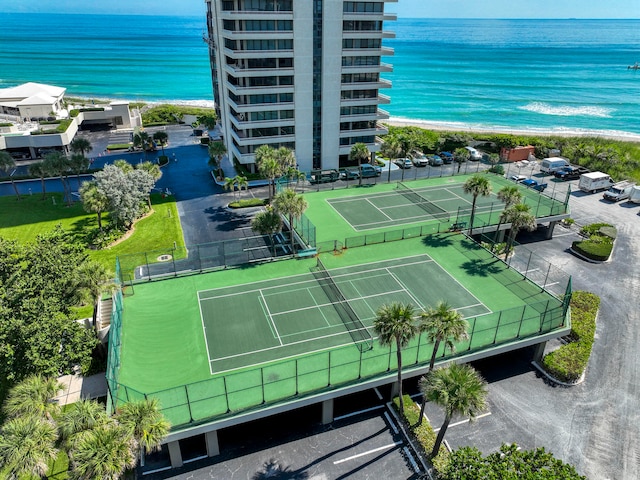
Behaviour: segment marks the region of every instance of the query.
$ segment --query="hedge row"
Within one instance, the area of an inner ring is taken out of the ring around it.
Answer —
[[[543,359],[543,366],[546,371],[555,378],[564,382],[575,382],[580,378],[586,369],[594,341],[596,328],[596,316],[599,308],[600,300],[598,296],[588,292],[578,291],[572,293],[571,306],[571,320],[572,326],[570,334],[571,342],[548,354]]]
[[[572,250],[587,258],[596,261],[604,261],[608,260],[613,249],[613,244],[618,232],[615,227],[606,223],[594,223],[581,228],[581,233],[589,237],[587,240],[572,242]]]
[[[437,436],[430,424],[426,419],[419,426],[418,423],[420,416],[420,407],[412,400],[410,395],[403,395],[404,409],[404,415],[399,412],[399,401],[398,396],[394,398],[393,403],[394,407],[403,419],[407,428],[423,448],[425,455],[431,454]],[[442,443],[437,456],[431,460],[434,467],[438,472],[443,472],[446,468],[449,462],[450,453]]]
[[[252,198],[250,199],[242,199],[229,203],[229,208],[242,208],[268,205],[268,199]]]

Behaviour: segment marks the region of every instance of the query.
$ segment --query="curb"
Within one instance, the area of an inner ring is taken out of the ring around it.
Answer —
[[[563,386],[570,387],[578,385],[582,383],[585,379],[586,369],[582,374],[576,381],[571,383],[563,382],[550,375],[550,374],[535,361],[532,361],[531,364],[550,381],[556,384]]]

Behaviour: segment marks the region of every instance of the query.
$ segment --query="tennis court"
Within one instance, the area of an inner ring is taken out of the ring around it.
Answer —
[[[363,350],[371,349],[374,335],[372,325],[379,307],[392,301],[415,304],[419,309],[426,310],[443,298],[449,298],[453,307],[465,317],[475,317],[491,312],[487,307],[428,255],[419,255],[328,270],[315,268],[311,273],[265,281],[200,291],[198,296],[211,373],[219,373],[237,368],[356,343]],[[229,321],[234,318],[243,318],[242,322]],[[438,279],[434,283],[427,279]]]

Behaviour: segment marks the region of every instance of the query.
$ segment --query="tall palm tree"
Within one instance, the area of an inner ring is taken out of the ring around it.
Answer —
[[[266,177],[269,181],[269,203],[275,195],[275,178],[281,174],[281,166],[276,157],[276,151],[268,145],[262,145],[255,150],[255,157],[258,170],[262,176]]]
[[[140,449],[141,462],[145,454],[159,449],[164,439],[168,434],[170,430],[170,424],[165,418],[160,410],[157,398],[150,398],[139,401],[126,403],[119,408],[117,412],[117,421],[130,432]]]
[[[530,213],[530,206],[525,204],[519,203],[503,211],[502,215],[504,223],[510,223],[511,225],[505,250],[505,258],[508,258],[513,246],[516,237],[520,230],[524,229],[528,231],[532,231],[536,229],[536,220],[534,215]]]
[[[166,131],[158,131],[153,134],[153,139],[160,144],[161,148],[162,155],[164,156],[164,147],[167,142],[168,138],[168,135]]]
[[[85,182],[80,188],[80,197],[85,211],[89,213],[96,213],[99,230],[103,231],[102,220],[102,215],[109,207],[109,201],[105,194],[99,189],[95,181],[88,182]]]
[[[239,198],[239,194],[243,188],[246,190],[248,189],[248,182],[246,177],[239,175],[234,176],[236,177],[230,178],[226,177],[224,187],[225,190],[233,191],[236,198]],[[237,187],[238,195],[235,194]]]
[[[377,311],[373,326],[379,341],[383,346],[390,346],[395,344],[396,348],[397,362],[397,380],[400,410],[404,412],[402,381],[402,349],[415,337],[418,332],[418,326],[415,321],[414,316],[414,307],[411,303],[405,304],[397,302],[383,305]]]
[[[295,254],[295,240],[294,219],[299,219],[302,215],[308,206],[306,201],[302,195],[297,194],[294,190],[287,188],[276,195],[273,203],[275,210],[288,218],[292,254]]]
[[[81,154],[73,154],[69,160],[69,167],[72,172],[76,174],[77,179],[78,183],[78,189],[80,186],[80,174],[88,169],[90,164],[89,160],[85,156]]]
[[[507,209],[521,202],[522,198],[522,194],[519,188],[515,186],[504,186],[497,194],[497,198],[504,203],[505,207],[503,208]],[[494,244],[492,247],[492,251],[496,250],[495,249],[495,245],[498,239],[498,236],[500,232],[500,228],[504,222],[502,221],[504,220],[503,215],[500,215],[498,224],[496,228],[496,233],[494,239]]]
[[[224,156],[227,152],[225,145],[222,141],[217,141],[209,144],[208,148],[209,160],[208,162],[209,166],[216,170],[215,178],[221,177],[221,163]]]
[[[286,147],[282,146],[275,150],[274,155],[280,166],[281,171],[280,174],[285,171],[289,168],[296,166],[296,160],[294,152],[290,149]]]
[[[93,148],[90,141],[86,138],[82,137],[77,137],[68,145],[73,153],[79,153],[83,157],[87,156],[85,154],[90,152]]]
[[[362,143],[357,143],[352,146],[349,155],[349,161],[357,161],[359,176],[359,187],[362,183],[362,173],[361,164],[369,162],[370,153],[368,148],[366,144]]]
[[[154,179],[154,184],[161,178],[163,174],[161,169],[158,165],[148,161],[140,163],[136,166],[136,169],[142,170],[148,173]],[[152,206],[151,207],[150,191],[148,196],[147,194],[147,202],[149,210],[151,210]]]
[[[392,160],[402,157],[403,148],[400,142],[397,137],[386,136],[391,138],[385,138],[382,148],[383,153],[389,158],[388,169],[388,177],[387,181],[390,182],[390,178],[391,166]]]
[[[93,305],[92,326],[98,330],[97,319],[98,306],[101,300],[102,294],[111,282],[111,278],[104,266],[100,263],[92,261],[87,261],[80,265],[76,271],[75,278],[76,281],[75,288],[78,292],[85,293],[90,299]]]
[[[282,220],[280,215],[272,207],[267,207],[267,209],[258,213],[251,221],[251,229],[262,235],[269,235],[272,247],[272,254],[274,258],[276,255],[276,245],[274,237],[276,233],[280,233],[282,226]]]
[[[28,171],[30,175],[40,178],[42,191],[42,200],[45,200],[46,196],[46,184],[45,179],[49,173],[47,169],[47,164],[43,161],[31,164],[28,168]]]
[[[33,375],[27,377],[11,388],[6,399],[3,410],[8,417],[18,417],[31,415],[51,419],[58,410],[58,404],[51,401],[63,388],[57,379],[44,377],[40,375]]]
[[[478,196],[488,196],[491,194],[492,188],[491,184],[488,178],[481,174],[475,174],[463,184],[463,190],[465,194],[471,194],[473,198],[470,218],[469,233],[471,234],[474,224],[476,204]]]
[[[20,195],[18,191],[12,175],[11,175],[16,166],[15,160],[13,158],[7,151],[0,150],[0,171],[9,177],[14,190],[18,201],[21,199]]]
[[[146,159],[147,146],[148,146],[150,138],[147,132],[141,130],[134,134],[133,141],[134,147],[138,147],[142,148],[144,157]]]
[[[457,168],[457,172],[460,172],[461,167],[462,163],[467,162],[470,158],[470,152],[465,148],[456,148],[454,151],[454,158],[457,163],[458,163]]]
[[[432,355],[430,361],[429,372],[433,370],[438,350],[441,343],[445,341],[445,351],[448,346],[451,352],[455,352],[455,342],[459,342],[468,338],[468,322],[464,320],[461,314],[451,307],[449,303],[445,301],[440,301],[437,305],[421,315],[421,320],[420,329],[426,332],[428,341],[434,345]]]
[[[58,177],[63,187],[64,192],[68,205],[71,205],[71,191],[67,179],[70,168],[70,160],[60,152],[53,152],[46,155],[44,161],[50,170],[50,173]]]
[[[82,399],[71,404],[60,415],[57,422],[59,431],[63,439],[64,439],[70,447],[75,437],[82,432],[91,430],[97,427],[108,423],[109,419],[103,406],[94,400]]]
[[[0,465],[15,479],[36,477],[41,478],[47,473],[50,464],[56,459],[58,452],[54,445],[58,437],[55,424],[51,421],[35,415],[26,415],[9,419],[0,430]]]
[[[433,459],[438,453],[446,431],[454,414],[469,416],[472,421],[477,414],[486,408],[487,389],[486,382],[470,365],[464,365],[452,364],[445,368],[436,369],[428,375],[420,379],[419,386],[425,400],[431,401],[444,408],[445,412],[445,419],[438,433],[431,455]]]
[[[74,478],[81,480],[119,480],[127,469],[134,468],[136,464],[136,442],[130,430],[114,421],[104,424],[78,434],[69,453],[72,474]]]

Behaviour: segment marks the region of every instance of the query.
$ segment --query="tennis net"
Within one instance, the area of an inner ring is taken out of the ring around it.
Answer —
[[[373,339],[368,331],[346,299],[333,279],[318,256],[317,261],[317,269],[312,273],[331,302],[342,321],[349,332],[354,342],[360,351],[370,350],[373,346]]]
[[[448,212],[427,199],[419,194],[414,190],[400,182],[398,182],[398,188],[399,192],[413,203],[438,220],[443,223],[449,222],[450,217]]]

